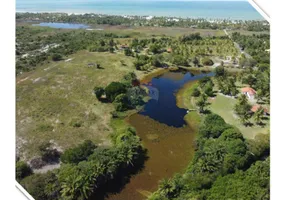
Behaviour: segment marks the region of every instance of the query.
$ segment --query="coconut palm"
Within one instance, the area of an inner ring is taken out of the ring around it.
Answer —
[[[261,107],[255,112],[253,118],[254,116],[254,122],[255,120],[256,124],[261,125],[262,123],[262,118],[264,114],[264,109],[265,108]]]

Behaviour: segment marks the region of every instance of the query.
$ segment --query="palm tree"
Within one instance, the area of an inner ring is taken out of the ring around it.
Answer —
[[[199,110],[202,114],[204,112],[204,108],[207,104],[206,100],[207,100],[206,96],[203,92],[197,101],[196,104],[199,108]]]
[[[250,119],[251,115],[250,117],[250,112],[251,106],[248,102],[247,97],[244,95],[240,95],[238,98],[238,102],[236,104],[234,108],[235,113],[237,114],[243,124],[247,124],[249,119]]]
[[[261,125],[262,123],[262,118],[264,114],[264,108],[262,107],[260,107],[255,113],[253,117],[254,117],[254,122],[255,120],[256,124]]]
[[[171,183],[173,182],[169,179],[162,179],[164,180],[160,181],[159,186],[159,192],[162,196],[167,197],[167,198],[172,197],[173,193],[175,192],[176,188],[174,184]]]

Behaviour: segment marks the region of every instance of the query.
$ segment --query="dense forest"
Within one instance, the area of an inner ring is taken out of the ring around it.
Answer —
[[[269,199],[270,184],[269,157],[270,150],[269,141],[269,135],[259,135],[253,140],[245,140],[238,129],[229,125],[219,116],[215,114],[207,114],[199,129],[198,137],[196,140],[196,152],[193,159],[184,173],[175,175],[172,179],[168,179],[162,180],[159,184],[159,189],[149,197],[150,200],[175,199],[207,199],[216,200],[229,198],[250,199]]]

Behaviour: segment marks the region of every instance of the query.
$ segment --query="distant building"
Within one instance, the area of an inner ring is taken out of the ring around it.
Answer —
[[[168,53],[172,53],[172,48],[168,48],[167,51]]]
[[[260,105],[253,105],[251,109],[251,113],[252,111],[253,113],[258,112],[256,111],[262,107],[264,111],[264,115],[269,115],[270,113],[268,109],[266,108],[264,108]]]
[[[120,45],[119,49],[122,50],[129,48],[130,47],[126,44],[122,44],[124,45]]]
[[[256,92],[253,88],[249,87],[246,87],[241,89],[242,94],[246,95],[249,99],[254,99],[254,98],[256,94]]]

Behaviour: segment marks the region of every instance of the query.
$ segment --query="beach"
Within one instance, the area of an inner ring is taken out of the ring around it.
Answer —
[[[246,1],[229,2],[217,1],[177,1],[158,1],[150,2],[138,1],[134,2],[130,1],[84,1],[74,0],[72,4],[67,1],[58,1],[52,0],[48,2],[42,2],[38,0],[34,1],[26,0],[16,1],[16,12],[60,12],[78,14],[90,13],[114,15],[145,16],[160,16],[169,17],[174,16],[184,18],[195,18],[218,19],[245,20],[263,20],[263,17]]]

